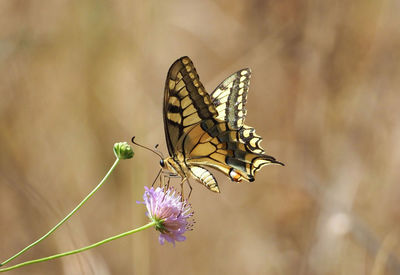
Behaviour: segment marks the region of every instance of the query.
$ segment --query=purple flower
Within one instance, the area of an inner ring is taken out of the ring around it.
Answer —
[[[175,241],[183,241],[187,238],[183,234],[188,230],[190,230],[193,224],[191,206],[186,200],[184,201],[181,200],[181,195],[172,188],[165,190],[159,187],[155,189],[153,187],[149,188],[145,186],[145,192],[143,196],[144,202],[138,202],[146,205],[147,209],[146,215],[152,220],[156,222],[155,228],[160,232],[159,240],[160,244],[164,244],[165,241],[171,242],[175,245]]]

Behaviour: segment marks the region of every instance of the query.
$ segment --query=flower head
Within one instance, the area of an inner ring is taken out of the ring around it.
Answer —
[[[187,238],[183,234],[192,227],[193,223],[192,217],[193,213],[191,210],[191,205],[184,201],[181,200],[181,195],[172,188],[165,190],[159,187],[155,189],[153,187],[149,188],[145,186],[145,192],[143,196],[144,202],[138,202],[146,205],[147,210],[146,214],[151,220],[156,222],[156,230],[160,232],[159,241],[162,245],[166,241],[173,243],[175,246],[175,241],[183,241]]]

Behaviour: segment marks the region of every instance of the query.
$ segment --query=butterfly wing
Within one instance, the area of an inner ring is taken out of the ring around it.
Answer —
[[[237,130],[231,130],[226,122],[221,122],[214,119],[208,119],[203,121],[198,125],[192,128],[184,142],[185,153],[188,165],[193,165],[211,167],[219,170],[228,176],[234,181],[239,181],[242,179],[249,181],[254,181],[255,174],[262,166],[273,163],[282,164],[273,157],[262,153],[255,153],[249,149],[250,144],[243,143],[241,140],[241,131]]]
[[[248,68],[237,71],[233,74],[227,78],[221,83],[217,87],[211,94],[211,99],[218,112],[217,120],[226,121],[230,128],[238,130],[242,127],[244,122],[247,111],[246,112],[245,106],[247,99],[247,95],[249,87],[251,72],[252,71]]]
[[[173,63],[168,72],[165,86],[163,111],[164,117],[164,126],[167,145],[170,156],[175,156],[178,150],[182,152],[181,139],[185,137],[191,128],[202,121],[216,116],[217,112],[214,106],[211,102],[210,96],[206,93],[193,64],[189,57],[182,57]]]
[[[263,154],[264,150],[260,145],[262,138],[255,133],[255,129],[250,126],[244,125],[244,122],[247,111],[245,107],[247,100],[247,96],[249,88],[251,73],[251,69],[248,68],[237,71],[223,81],[222,83],[218,85],[211,95],[212,102],[216,107],[218,114],[217,118],[223,121],[226,121],[230,129],[234,129],[239,131],[239,136],[238,140],[245,145],[250,152],[258,154]]]

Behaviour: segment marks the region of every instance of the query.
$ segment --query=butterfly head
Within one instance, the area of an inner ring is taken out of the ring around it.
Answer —
[[[163,169],[168,171],[170,175],[171,174],[174,175],[178,175],[182,177],[185,177],[185,173],[182,169],[178,162],[174,158],[170,157],[166,157],[168,158],[162,159],[160,161],[160,165]]]
[[[160,165],[163,169],[168,170],[171,172],[176,173],[176,171],[174,167],[176,167],[175,162],[172,157],[168,157],[164,159],[161,159],[160,161]]]
[[[164,159],[161,159],[160,162],[160,166],[163,168],[165,168],[165,163]]]

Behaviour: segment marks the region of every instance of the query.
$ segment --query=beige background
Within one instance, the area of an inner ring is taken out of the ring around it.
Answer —
[[[186,54],[192,58],[204,85],[209,92],[223,79],[238,69],[251,66],[253,73],[247,107],[247,121],[264,138],[263,145],[267,152],[288,165],[264,167],[253,184],[233,184],[225,177],[216,172],[222,192],[215,195],[196,183],[191,199],[197,223],[185,242],[175,246],[158,244],[158,233],[152,229],[81,254],[23,268],[9,274],[394,274],[400,274],[399,254],[400,182],[400,93],[400,39],[399,0],[311,1],[284,0],[280,1],[144,1],[126,0],[40,1],[0,1],[0,258],[5,259],[43,234],[73,208],[99,181],[114,161],[112,146],[116,141],[129,141],[134,134],[139,142],[151,146],[160,142],[160,148],[166,153],[162,117],[162,97],[167,70],[174,60]],[[80,247],[144,224],[144,207],[134,203],[142,197],[144,185],[150,185],[159,167],[157,156],[135,147],[135,158],[121,163],[103,188],[89,201],[85,207],[55,234],[15,262],[36,258]]]

